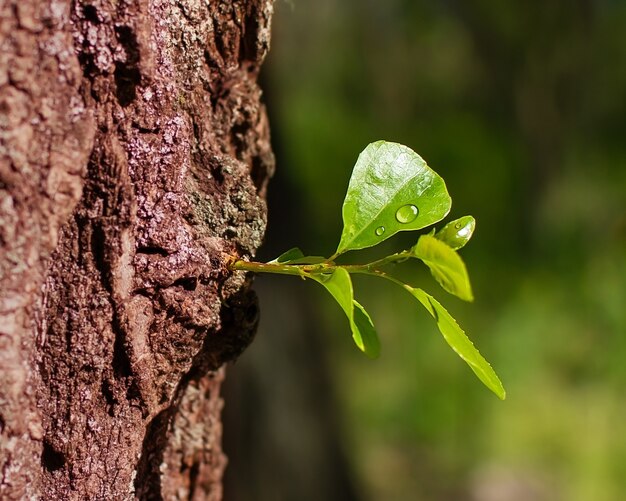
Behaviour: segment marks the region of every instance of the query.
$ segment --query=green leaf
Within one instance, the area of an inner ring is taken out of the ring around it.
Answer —
[[[355,300],[353,300],[354,308],[354,323],[361,339],[363,345],[366,349],[363,350],[366,354],[372,358],[378,357],[380,353],[380,342],[371,318],[363,306]]]
[[[451,201],[443,179],[432,170],[419,155],[409,148],[401,144],[383,141],[378,141],[368,145],[359,156],[351,177],[342,210],[344,226],[336,255],[348,251],[374,246],[400,231],[417,230],[435,223],[443,218],[450,211]]]
[[[474,301],[468,274],[464,263],[459,254],[441,240],[429,235],[421,235],[417,244],[410,250],[413,256],[420,259],[430,268],[431,272],[434,277],[446,291],[466,301]]]
[[[299,259],[304,257],[304,253],[297,246],[286,251],[273,260],[268,263],[276,263],[285,264],[295,259]]]
[[[353,288],[349,273],[344,268],[337,268],[333,273],[328,275],[320,274],[312,274],[308,276],[325,287],[328,292],[332,295],[339,304],[348,318],[354,341],[358,348],[371,358],[378,357],[380,350],[380,344],[375,330],[370,317],[361,305],[353,299]]]
[[[305,256],[299,248],[295,247],[290,249],[279,256],[275,259],[268,262],[274,264],[316,264],[321,263],[327,260],[327,258],[320,256]]]
[[[475,220],[472,216],[468,215],[450,222],[434,235],[434,237],[442,241],[455,250],[457,250],[465,246],[472,236],[475,228]]]
[[[482,382],[502,400],[506,398],[506,393],[500,380],[491,366],[482,356],[454,319],[440,303],[421,289],[404,286],[428,311],[435,319],[439,329],[445,340],[450,346],[470,367]]]

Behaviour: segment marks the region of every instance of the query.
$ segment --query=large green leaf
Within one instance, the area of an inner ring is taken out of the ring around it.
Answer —
[[[440,303],[424,291],[418,288],[413,288],[409,286],[404,286],[428,311],[435,319],[439,329],[445,340],[452,348],[470,367],[482,382],[501,399],[505,399],[506,393],[500,380],[491,366],[482,356],[454,319]]]
[[[379,340],[370,317],[362,306],[354,300],[352,283],[348,272],[342,268],[338,268],[329,275],[317,274],[308,275],[313,279],[325,287],[328,292],[332,295],[339,304],[348,318],[354,341],[358,348],[371,358],[377,357],[380,352],[380,345]]]
[[[464,263],[458,253],[442,241],[430,235],[421,235],[417,243],[411,250],[412,255],[420,259],[430,268],[431,272],[434,277],[446,291],[467,301],[473,301],[473,296],[468,274]]]
[[[472,236],[475,228],[475,220],[472,216],[468,215],[452,221],[446,225],[433,236],[442,241],[455,250],[457,250],[465,246]]]
[[[404,145],[383,141],[378,141],[368,145],[359,156],[351,177],[342,210],[344,226],[336,254],[376,245],[399,231],[417,230],[435,223],[443,218],[450,211],[451,201],[443,179],[432,170],[419,155]]]

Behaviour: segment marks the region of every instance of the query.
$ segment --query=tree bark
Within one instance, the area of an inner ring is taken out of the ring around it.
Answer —
[[[257,82],[259,67],[268,50],[272,0],[195,1],[133,0],[116,1],[3,0],[0,11],[0,499],[221,499],[221,477],[226,461],[221,449],[220,392],[224,363],[237,357],[252,339],[257,321],[256,300],[243,274],[230,274],[225,267],[226,254],[253,255],[265,232],[265,186],[273,168],[268,125]]]

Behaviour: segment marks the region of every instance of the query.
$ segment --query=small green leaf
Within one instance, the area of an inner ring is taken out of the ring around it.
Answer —
[[[371,358],[379,356],[380,346],[378,338],[370,317],[360,304],[355,301],[353,297],[353,288],[349,273],[344,268],[337,268],[331,275],[316,274],[312,274],[308,276],[325,287],[328,292],[332,295],[342,308],[349,320],[353,338],[358,348]]]
[[[279,256],[275,259],[268,263],[275,264],[316,264],[321,263],[327,260],[327,258],[320,256],[305,256],[299,248],[295,247],[290,249]]]
[[[299,259],[304,257],[304,253],[297,246],[286,251],[273,260],[268,263],[275,263],[286,264],[295,259]]]
[[[459,254],[441,240],[429,235],[421,235],[417,244],[410,250],[413,256],[420,259],[430,268],[431,272],[434,277],[446,291],[467,301],[473,301],[473,296],[468,274],[464,263]]]
[[[434,237],[442,241],[455,250],[457,250],[465,246],[472,236],[475,228],[475,219],[471,216],[467,215],[450,222],[434,235]]]
[[[363,344],[365,353],[372,358],[378,357],[380,353],[380,342],[376,331],[370,316],[361,304],[354,300],[354,323],[356,327]]]
[[[409,148],[401,144],[383,141],[378,141],[368,145],[359,156],[351,177],[342,210],[344,226],[336,254],[373,246],[379,243],[400,231],[417,230],[435,223],[443,218],[450,211],[451,201],[443,179],[432,170],[419,155]]]
[[[470,367],[482,382],[502,400],[506,398],[506,393],[500,380],[491,366],[482,356],[454,319],[440,303],[421,289],[404,286],[429,312],[435,319],[439,329],[445,340],[452,348]]]

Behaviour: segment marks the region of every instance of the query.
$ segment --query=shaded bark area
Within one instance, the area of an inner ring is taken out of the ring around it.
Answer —
[[[221,449],[220,390],[224,363],[237,357],[252,339],[257,320],[256,300],[243,275],[231,275],[224,267],[227,254],[253,255],[266,229],[265,187],[273,166],[267,121],[256,79],[268,47],[272,0],[209,1],[45,2],[23,0],[2,3],[0,17],[0,451],[0,499],[219,499],[225,459]]]

